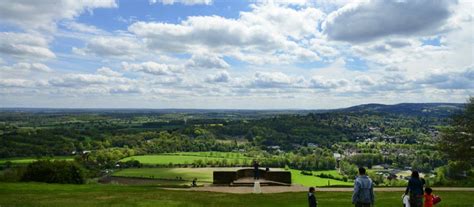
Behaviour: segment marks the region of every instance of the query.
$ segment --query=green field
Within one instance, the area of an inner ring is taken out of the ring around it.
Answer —
[[[70,161],[74,159],[74,157],[72,156],[56,156],[52,157],[46,157],[36,158],[32,157],[14,158],[4,158],[0,159],[0,164],[4,164],[8,161],[12,162],[14,164],[27,164],[35,161],[40,159],[44,159],[61,160],[68,160]]]
[[[203,192],[179,191],[170,191],[148,186],[135,186],[101,185],[96,184],[84,185],[71,185],[51,184],[29,183],[0,183],[0,206],[96,206],[133,206],[194,207],[271,207],[277,206],[282,207],[296,207],[307,206],[306,192],[292,193],[264,194],[231,194]],[[474,203],[474,192],[437,192],[444,200],[436,207],[471,207]],[[334,207],[344,207],[353,206],[350,204],[351,192],[317,192],[319,206]],[[398,207],[402,205],[400,201],[401,192],[376,192],[376,207]]]
[[[212,177],[213,171],[217,170],[222,171],[231,170],[235,170],[239,168],[128,168],[130,169],[125,169],[118,171],[113,174],[114,176],[133,177],[153,178],[158,179],[176,179],[176,177],[180,177],[184,180],[190,181],[194,178],[197,178],[199,182],[206,182],[210,183],[213,179]]]
[[[227,157],[207,156],[204,154],[200,155],[197,151],[196,153],[187,153],[167,154],[149,155],[133,156],[122,159],[121,161],[136,160],[143,164],[152,165],[166,165],[170,163],[175,164],[191,164],[195,161],[200,160],[204,161],[211,160],[223,160],[225,159],[229,161],[238,160],[240,162],[244,162],[248,163],[252,160],[249,158],[244,158],[243,156],[237,157],[238,156],[230,157],[232,156]]]
[[[321,187],[324,186],[328,186],[328,184],[331,186],[353,186],[353,182],[345,182],[337,180],[332,179],[322,178],[314,176],[315,175],[317,175],[321,173],[330,174],[337,177],[342,177],[342,176],[338,174],[336,170],[324,171],[313,171],[313,175],[302,175],[300,170],[297,170],[291,169],[292,177],[292,182],[296,184],[300,184],[308,187],[313,186]]]
[[[130,168],[117,171],[112,175],[116,176],[133,177],[138,177],[160,179],[176,179],[176,177],[182,177],[183,180],[191,181],[193,178],[197,178],[199,182],[212,182],[212,175],[213,171],[217,170],[222,171],[240,169],[238,168]],[[354,184],[351,182],[345,182],[337,180],[331,179],[321,178],[314,176],[306,175],[302,175],[299,170],[289,170],[292,174],[292,182],[295,184],[300,184],[304,186],[316,186],[320,187],[328,185],[328,181],[331,186],[351,186]],[[328,174],[332,174],[335,176],[340,176],[335,169],[331,171],[315,171],[312,173],[317,174],[323,173]]]

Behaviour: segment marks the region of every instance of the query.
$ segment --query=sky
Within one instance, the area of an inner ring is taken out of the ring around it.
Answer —
[[[209,109],[321,109],[338,108],[369,103],[392,104],[406,102],[464,102],[474,94],[474,1],[434,0],[274,0],[81,0],[1,0],[0,5],[0,107],[95,108],[186,108]]]

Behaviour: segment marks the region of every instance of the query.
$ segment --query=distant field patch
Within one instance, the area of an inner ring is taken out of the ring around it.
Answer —
[[[312,171],[313,175],[305,175],[301,174],[301,170],[297,170],[291,169],[292,178],[292,182],[295,184],[300,184],[307,187],[314,186],[320,187],[327,186],[353,186],[353,183],[349,182],[346,182],[338,180],[325,178],[321,178],[314,175],[318,175],[322,173],[326,174],[330,174],[336,177],[342,177],[336,170],[322,171]]]
[[[251,158],[244,157],[244,156],[231,153],[224,153],[216,155],[206,154],[206,152],[196,152],[194,153],[171,153],[167,154],[147,155],[133,156],[122,159],[121,161],[136,160],[143,164],[154,165],[178,164],[191,164],[196,161],[200,160],[204,162],[211,161],[219,161],[226,160],[230,162],[249,163],[251,162]]]
[[[64,160],[71,161],[75,158],[72,156],[56,156],[54,157],[46,157],[34,158],[30,157],[20,158],[4,158],[0,159],[0,164],[4,164],[9,161],[13,163],[14,164],[28,164],[33,162],[37,160],[43,159],[60,160]]]

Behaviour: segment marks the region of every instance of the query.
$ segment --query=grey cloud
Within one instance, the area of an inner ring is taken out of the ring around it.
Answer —
[[[324,26],[324,31],[330,39],[352,42],[364,42],[391,35],[409,35],[429,33],[435,31],[443,25],[452,12],[450,7],[457,1],[445,0],[434,1],[430,0],[412,0],[404,1],[382,0],[374,0],[366,2],[361,2],[357,4],[350,4],[330,14]]]
[[[212,75],[210,75],[206,78],[206,82],[211,83],[218,83],[229,82],[230,78],[230,76],[228,72],[226,71],[221,71],[216,74]]]
[[[231,67],[220,57],[216,55],[212,54],[193,54],[190,60],[186,63],[185,67],[188,68],[194,68],[213,69],[223,69]]]
[[[474,66],[469,66],[464,71],[460,72],[451,72],[449,73],[445,72],[429,74],[429,75],[424,77],[417,80],[416,83],[421,84],[427,86],[431,86],[435,87],[439,89],[474,89]]]
[[[323,89],[334,89],[342,87],[349,85],[349,81],[342,79],[337,80],[335,79],[327,79],[323,77],[317,76],[313,77],[312,77],[310,81],[310,86],[314,88]]]

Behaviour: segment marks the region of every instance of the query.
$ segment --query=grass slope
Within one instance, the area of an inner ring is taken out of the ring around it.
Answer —
[[[0,206],[66,206],[70,207],[81,206],[150,206],[177,207],[219,207],[223,206],[232,207],[272,207],[276,206],[283,207],[296,207],[307,206],[307,202],[306,193],[250,194],[245,195],[203,192],[173,191],[162,190],[155,187],[139,186],[97,185],[99,184],[80,185],[42,184],[38,183],[0,183]],[[474,192],[437,192],[444,200],[436,207],[470,207],[474,202]],[[333,207],[345,207],[352,206],[350,203],[351,193],[347,192],[318,192],[317,195],[320,206]],[[376,195],[376,207],[397,207],[401,206],[400,199],[401,192],[378,192]]]

